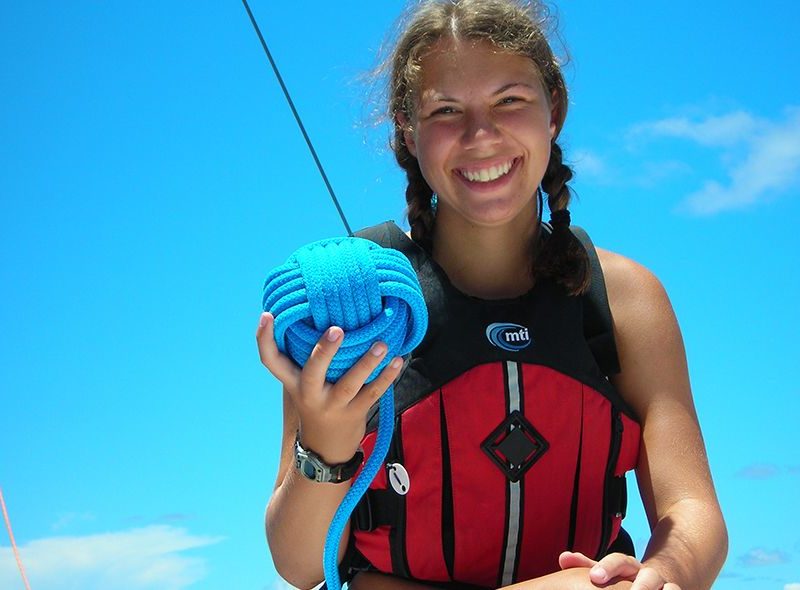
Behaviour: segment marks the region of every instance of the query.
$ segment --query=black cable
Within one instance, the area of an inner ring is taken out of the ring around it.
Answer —
[[[249,17],[286,98],[311,153],[331,197],[334,203],[349,236],[354,235],[336,196],[319,159],[286,87],[254,16],[248,4],[247,0],[242,0]]]

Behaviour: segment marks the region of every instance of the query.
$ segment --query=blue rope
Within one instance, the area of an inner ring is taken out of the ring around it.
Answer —
[[[368,240],[349,237],[318,241],[298,249],[285,264],[274,269],[266,279],[262,307],[275,316],[274,333],[278,349],[303,366],[322,335],[331,325],[344,329],[344,339],[326,374],[327,381],[335,382],[380,339],[387,344],[388,352],[366,381],[372,381],[394,357],[410,353],[421,341],[427,328],[427,310],[416,274],[405,256],[398,251],[384,248]],[[393,436],[394,416],[394,394],[391,385],[379,401],[379,422],[375,446],[362,470],[343,499],[332,520],[325,542],[323,564],[327,588],[341,589],[337,559],[340,540],[350,515],[383,464]]]

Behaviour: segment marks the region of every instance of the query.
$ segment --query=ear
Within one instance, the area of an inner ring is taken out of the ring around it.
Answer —
[[[417,157],[416,147],[413,130],[411,128],[410,121],[404,112],[398,112],[396,116],[396,123],[402,130],[404,142],[412,156]]]
[[[549,128],[551,141],[555,139],[558,129],[558,123],[560,119],[560,103],[558,93],[554,90],[551,94],[551,98],[550,102],[551,106],[551,116]]]

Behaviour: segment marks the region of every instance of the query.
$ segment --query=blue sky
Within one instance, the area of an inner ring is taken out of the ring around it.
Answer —
[[[253,339],[263,277],[301,244],[343,232],[240,2],[57,2],[7,3],[0,26],[3,61],[0,111],[0,481],[34,590],[281,588],[265,547],[262,518],[276,473],[280,427],[280,389],[259,364]],[[561,145],[576,169],[573,221],[587,228],[598,244],[629,256],[651,268],[667,286],[684,332],[695,397],[731,539],[730,555],[715,590],[800,589],[800,457],[796,426],[800,411],[797,292],[800,207],[800,79],[795,27],[800,9],[783,2],[674,2],[561,3],[560,26],[572,59],[565,69],[572,99]],[[395,0],[294,5],[255,0],[251,4],[353,227],[402,218],[404,182],[386,148],[386,129],[372,125],[370,91],[360,76],[374,66],[382,41],[404,4]],[[22,588],[7,539],[0,534],[0,588]],[[635,494],[627,526],[641,548],[648,534]]]

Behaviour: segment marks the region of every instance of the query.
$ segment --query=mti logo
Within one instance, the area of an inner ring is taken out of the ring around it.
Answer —
[[[528,328],[523,326],[511,323],[493,323],[486,327],[486,336],[490,343],[506,351],[515,352],[527,348],[532,342]]]

